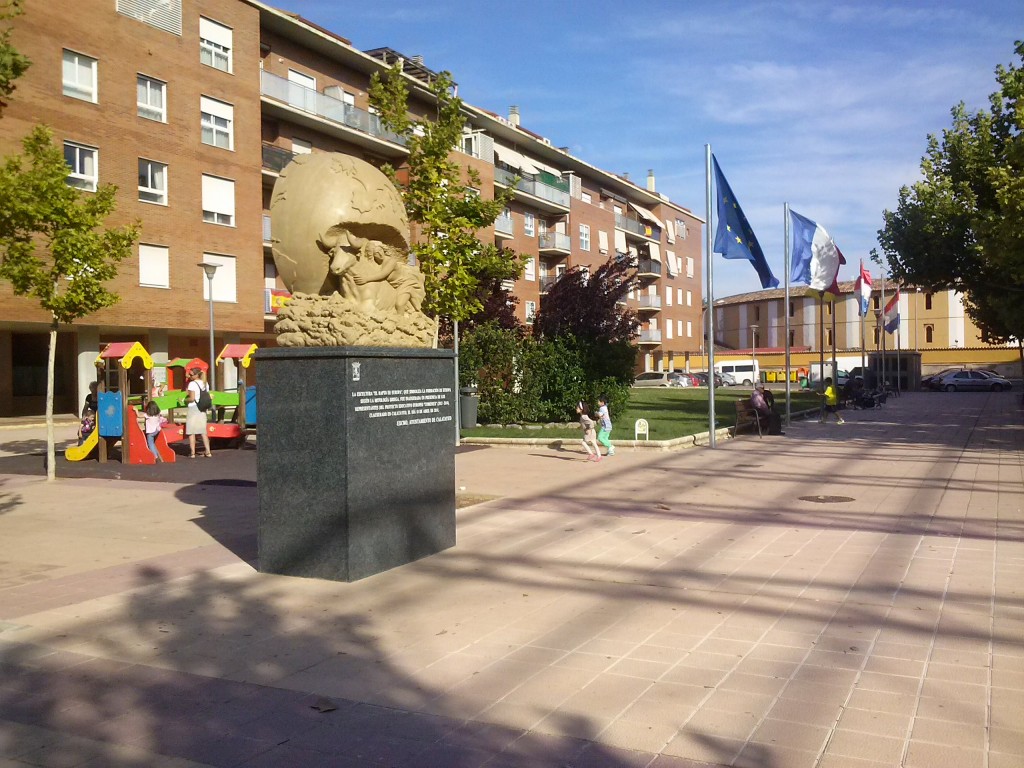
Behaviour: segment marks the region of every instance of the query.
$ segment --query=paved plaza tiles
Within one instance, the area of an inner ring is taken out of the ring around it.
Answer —
[[[213,459],[149,468],[58,465],[59,481],[48,484],[39,476],[42,431],[27,424],[0,431],[0,766],[316,768],[320,766],[521,766],[678,768],[709,765],[769,768],[1021,768],[1024,758],[1024,439],[1020,393],[909,393],[878,410],[849,412],[846,425],[793,422],[785,436],[720,441],[719,446],[666,452],[629,450],[595,465],[574,448],[465,446],[457,453],[457,484],[474,504],[458,510],[458,546],[422,561],[350,584],[260,574],[254,568],[256,529],[255,449],[218,452]]]

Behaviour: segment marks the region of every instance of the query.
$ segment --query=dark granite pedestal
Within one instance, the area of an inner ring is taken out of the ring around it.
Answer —
[[[321,347],[259,349],[256,355],[258,426],[259,571],[350,582],[438,552],[455,545],[455,405],[453,355],[447,350]]]

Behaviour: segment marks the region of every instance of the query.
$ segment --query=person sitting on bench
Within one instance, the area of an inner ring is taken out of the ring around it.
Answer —
[[[773,407],[768,404],[766,396],[767,389],[761,384],[757,384],[750,397],[750,406],[757,413],[758,417],[767,427],[768,434],[776,435],[782,434],[781,425],[781,419],[780,415],[776,413]],[[772,403],[774,403],[774,398],[772,395]]]

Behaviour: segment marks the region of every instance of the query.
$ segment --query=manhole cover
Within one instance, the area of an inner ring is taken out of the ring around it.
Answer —
[[[817,495],[815,496],[803,496],[799,497],[799,500],[816,503],[832,504],[833,503],[842,503],[854,501],[853,497],[824,495]]]

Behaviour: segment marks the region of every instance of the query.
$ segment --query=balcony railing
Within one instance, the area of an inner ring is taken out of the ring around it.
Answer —
[[[272,242],[271,221],[271,216],[268,214],[262,214],[262,226],[263,242],[268,243]]]
[[[640,259],[637,264],[638,276],[649,276],[660,277],[662,273],[662,264],[658,261],[651,259]]]
[[[570,194],[562,190],[539,181],[522,178],[514,185],[515,188],[551,203],[566,208],[570,208]],[[506,186],[512,186],[517,174],[502,168],[495,167],[495,182]]]
[[[661,228],[629,218],[621,214],[615,214],[615,228],[647,238],[657,240],[661,240]]]
[[[638,340],[640,344],[660,344],[662,339],[662,334],[660,329],[655,330],[641,330]]]
[[[503,234],[510,237],[514,235],[514,224],[511,216],[503,214],[497,217],[494,223],[494,226],[496,234]]]
[[[662,300],[660,296],[652,295],[646,295],[638,297],[638,308],[641,310],[660,310],[662,307]]]
[[[557,232],[545,232],[539,236],[539,251],[546,251],[556,250],[560,251],[571,251],[571,241],[569,236],[565,234]]]
[[[261,71],[261,95],[277,100],[298,109],[379,139],[403,146],[406,139],[383,127],[379,117],[345,102],[279,76],[265,71]]]
[[[262,147],[262,165],[263,169],[277,173],[280,173],[294,157],[294,153],[272,145],[264,144]]]

